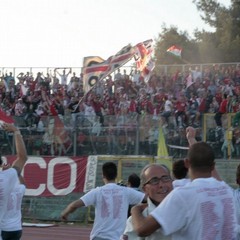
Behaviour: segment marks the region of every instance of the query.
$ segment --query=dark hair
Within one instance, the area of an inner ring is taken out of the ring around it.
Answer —
[[[103,176],[108,180],[115,180],[117,176],[117,167],[115,163],[111,162],[107,162],[103,164],[102,169]]]
[[[185,167],[185,164],[183,159],[179,159],[181,160],[177,160],[173,163],[172,170],[173,176],[177,179],[181,179],[186,178],[188,172],[188,168]]]
[[[212,171],[213,168],[215,164],[214,158],[215,160],[215,155],[213,150],[211,146],[204,142],[198,142],[194,144],[193,144],[188,151],[188,156],[190,167],[195,170],[203,172],[208,171]]]
[[[0,167],[3,163],[2,156],[0,154]]]
[[[141,183],[140,178],[136,173],[133,173],[129,175],[128,180],[129,185],[134,188],[138,188],[140,185],[140,181]]]

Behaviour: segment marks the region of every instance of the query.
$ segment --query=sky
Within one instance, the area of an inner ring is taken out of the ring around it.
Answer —
[[[0,27],[1,31],[0,46],[0,67],[82,67],[83,57],[90,56],[99,56],[105,59],[116,53],[123,47],[129,43],[133,45],[148,39],[156,39],[161,31],[163,23],[168,27],[173,26],[177,27],[180,31],[186,31],[191,35],[196,28],[200,29],[211,30],[201,19],[196,7],[191,0],[0,0],[0,7],[1,11],[0,18]],[[229,6],[231,0],[218,0],[226,6]]]

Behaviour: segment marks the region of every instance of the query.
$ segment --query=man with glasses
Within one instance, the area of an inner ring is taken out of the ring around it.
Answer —
[[[232,191],[226,183],[222,181],[218,181],[216,178],[212,177],[212,173],[215,169],[215,158],[213,149],[206,142],[196,142],[193,128],[187,128],[187,138],[190,145],[186,161],[186,165],[189,170],[189,176],[192,181],[184,186],[176,188],[163,200],[161,204],[146,217],[141,214],[145,207],[141,205],[136,206],[132,208],[133,227],[139,236],[147,236],[159,229],[164,235],[172,237],[172,240],[184,240],[188,239],[201,240],[211,239],[212,240],[224,240],[226,239],[237,240],[237,229],[236,210],[234,204],[234,200]]]
[[[143,211],[143,215],[146,216],[157,207],[168,194],[172,189],[172,180],[169,169],[165,165],[155,164],[149,164],[143,168],[140,176],[141,180],[142,188],[147,197],[148,195],[147,202],[147,208]],[[143,238],[138,237],[132,226],[132,217],[130,216],[127,221],[127,225],[121,240],[139,240]],[[147,240],[163,240],[171,239],[163,236],[161,232],[158,230],[149,236],[144,239]]]

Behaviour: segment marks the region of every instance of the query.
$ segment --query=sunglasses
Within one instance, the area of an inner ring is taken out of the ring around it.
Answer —
[[[172,180],[170,176],[165,175],[165,176],[160,177],[162,178],[154,177],[143,184],[143,186],[144,186],[148,184],[152,185],[156,185],[160,183],[161,180],[162,183],[166,183]]]

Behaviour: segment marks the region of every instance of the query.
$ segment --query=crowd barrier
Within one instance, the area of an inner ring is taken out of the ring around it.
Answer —
[[[84,193],[84,191],[77,192],[73,192],[69,194],[62,196],[52,196],[46,197],[42,196],[24,196],[22,206],[23,218],[25,222],[34,222],[43,221],[56,222],[61,221],[60,216],[63,209],[71,202],[75,200],[80,198]],[[146,164],[155,162],[172,165],[173,159],[169,158],[164,158],[144,156],[110,156],[95,156],[97,159],[97,166],[95,172],[95,182],[93,186],[99,186],[103,185],[102,175],[101,170],[102,165],[107,161],[115,161],[119,169],[117,181],[122,183],[126,183],[127,179],[130,174],[134,172],[140,174],[141,170]],[[230,185],[235,188],[237,186],[235,180],[235,174],[237,166],[240,162],[236,160],[232,160],[226,161],[217,159],[216,164],[217,169],[222,179]],[[80,208],[68,217],[70,222],[92,223],[94,219],[94,207],[89,207],[87,208]]]
[[[55,166],[61,158],[67,158],[76,158],[87,157],[91,155],[98,157],[95,181],[95,186],[99,186],[103,184],[101,176],[101,166],[106,161],[116,161],[119,170],[118,181],[126,181],[128,175],[135,171],[138,175],[141,170],[147,163],[154,162],[161,162],[170,166],[173,160],[186,157],[186,150],[188,146],[185,134],[185,129],[176,127],[174,121],[174,117],[170,118],[169,127],[161,126],[159,118],[151,115],[139,116],[129,116],[124,125],[118,125],[116,117],[105,117],[105,127],[99,126],[98,131],[93,131],[94,125],[87,125],[85,119],[81,119],[75,127],[73,127],[70,116],[66,116],[61,121],[63,125],[53,125],[59,121],[53,120],[53,117],[46,117],[41,120],[43,124],[43,128],[39,129],[35,126],[29,127],[24,126],[24,120],[15,118],[15,122],[18,126],[23,134],[23,138],[26,144],[30,162],[38,166],[37,170],[49,172],[48,165],[42,164],[40,159],[45,158],[54,159]],[[238,137],[239,126],[235,119],[235,114],[226,114],[222,116],[223,126],[220,130],[216,127],[214,119],[214,114],[204,114],[201,125],[197,127],[197,139],[205,141],[212,145],[214,149],[217,161],[217,166],[222,174],[222,178],[230,184],[235,187],[236,185],[234,181],[236,167],[239,162]],[[22,210],[24,219],[31,221],[39,220],[56,221],[60,221],[60,214],[67,204],[83,195],[84,191],[80,190],[65,195],[41,196],[25,196],[23,200]],[[1,150],[3,155],[16,155],[13,136],[0,131]],[[91,222],[94,217],[94,212],[92,208],[82,208],[70,217],[70,221],[87,222]],[[159,137],[158,135],[160,127],[163,131],[168,152],[168,156],[157,156],[158,145]],[[59,139],[62,132],[64,137],[61,141]],[[38,176],[37,174],[32,177],[37,181]],[[43,183],[51,187],[52,182],[48,183]],[[49,130],[49,123],[53,124]],[[53,166],[50,173],[54,173]]]
[[[67,115],[63,118],[46,116],[41,118],[41,127],[33,126],[26,126],[24,119],[15,116],[15,123],[20,129],[29,155],[44,156],[77,156],[100,155],[142,155],[157,156],[159,144],[159,132],[160,128],[164,134],[168,155],[174,158],[182,158],[186,153],[187,141],[184,127],[177,127],[174,115],[170,117],[168,126],[162,126],[160,122],[160,116],[146,115],[127,115],[120,118],[117,116],[105,116],[104,127],[97,122],[91,121],[87,118],[82,117],[77,120],[77,124],[73,124],[71,116]],[[214,149],[217,158],[230,159],[237,159],[240,155],[240,129],[238,124],[235,120],[235,113],[223,114],[223,128],[217,128],[214,119],[214,114],[204,114],[200,125],[196,127],[197,131],[197,140],[207,141]],[[15,154],[13,136],[0,130],[1,153],[6,155]]]

